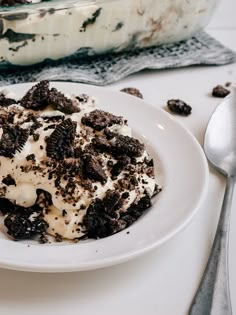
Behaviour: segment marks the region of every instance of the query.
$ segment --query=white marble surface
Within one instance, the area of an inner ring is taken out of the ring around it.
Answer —
[[[210,168],[209,187],[207,197],[195,218],[187,228],[166,244],[144,256],[130,262],[120,265],[95,271],[65,274],[43,274],[19,272],[0,269],[0,314],[17,315],[46,315],[50,314],[65,315],[79,314],[88,315],[118,315],[122,314],[137,315],[187,315],[190,303],[197,288],[208,257],[214,234],[222,200],[224,188],[224,178]],[[210,97],[209,93],[216,84],[223,84],[229,81],[236,83],[236,64],[217,67],[192,67],[184,69],[160,71],[145,71],[109,86],[116,91],[123,87],[132,86],[139,88],[143,93],[145,100],[158,107],[164,107],[164,101],[170,97],[183,98],[193,106],[193,114],[186,118],[176,118],[194,134],[201,144],[207,121],[220,100]],[[223,0],[220,4],[214,17],[208,27],[209,33],[236,51],[236,0]],[[236,315],[236,256],[235,251],[236,241],[236,195],[233,206],[230,239],[230,284],[233,309]]]

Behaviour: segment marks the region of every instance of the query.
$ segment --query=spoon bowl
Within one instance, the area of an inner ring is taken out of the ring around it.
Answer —
[[[207,157],[210,162],[220,171],[226,175],[236,175],[236,90],[234,89],[223,101],[216,109],[213,114],[208,124],[205,135],[204,142],[204,150]]]
[[[232,311],[230,298],[228,272],[228,248],[229,236],[230,214],[236,174],[236,90],[234,88],[230,95],[226,97],[220,105],[215,110],[209,122],[205,133],[204,142],[204,150],[208,159],[213,165],[218,170],[226,176],[226,187],[218,224],[216,233],[210,255],[201,283],[191,305],[189,315],[231,315]]]

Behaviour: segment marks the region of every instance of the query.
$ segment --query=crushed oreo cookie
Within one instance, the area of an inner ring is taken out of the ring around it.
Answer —
[[[27,239],[31,238],[39,234],[39,235],[47,231],[48,225],[42,218],[41,216],[35,215],[34,217],[34,212],[29,210],[27,207],[27,211],[18,211],[7,215],[5,219],[4,218],[4,223],[7,229],[7,233],[15,239],[13,240],[18,240]]]
[[[48,103],[54,107],[55,109],[60,111],[66,114],[70,114],[81,111],[80,110],[78,104],[77,104],[67,97],[62,93],[57,90],[58,89],[52,88],[49,93],[48,96]]]
[[[0,198],[0,213],[4,215],[11,213],[15,210],[15,204],[14,204],[8,199],[4,198]]]
[[[114,177],[117,177],[124,169],[126,167],[131,163],[131,159],[126,155],[124,155],[119,158],[118,156],[118,162],[112,165],[111,171],[111,175]]]
[[[133,96],[135,96],[139,98],[143,99],[143,96],[141,92],[137,88],[131,87],[127,87],[129,88],[124,88],[119,91],[124,92]]]
[[[215,97],[223,98],[230,94],[230,91],[222,86],[223,85],[217,85],[217,86],[213,88],[212,92],[212,96]]]
[[[125,228],[125,225],[121,225],[119,221],[114,219],[113,214],[110,214],[106,212],[104,208],[104,204],[102,200],[98,198],[96,198],[90,205],[87,210],[87,212],[84,218],[83,223],[85,225],[87,232],[87,236],[90,238],[96,238],[94,239],[106,237],[115,233],[119,231],[124,228]]]
[[[3,132],[2,137],[0,143],[0,156],[2,156],[12,158],[16,152],[17,150],[18,152],[22,150],[28,138],[29,133],[27,129],[23,129],[18,126],[4,125],[3,124],[2,130],[3,128]]]
[[[167,104],[167,108],[173,113],[178,114],[183,116],[187,116],[191,114],[192,108],[191,106],[187,104],[183,101],[178,99],[170,99],[172,100],[168,100]]]
[[[115,141],[113,145],[113,152],[114,152],[119,155],[124,154],[130,157],[141,157],[144,151],[144,144],[140,143],[140,141],[139,140],[128,136],[118,135],[117,135],[115,139]]]
[[[147,195],[143,197],[136,203],[134,202],[127,210],[127,211],[121,214],[121,219],[125,221],[126,223],[126,227],[130,226],[133,223],[144,213],[144,211],[151,207],[152,203],[151,202],[151,198]]]
[[[83,222],[87,229],[89,238],[103,238],[116,233],[131,225],[133,223],[151,206],[151,199],[147,196],[142,197],[137,203],[133,203],[126,211],[122,212],[119,218],[116,215],[116,210],[120,209],[117,206],[121,197],[118,193],[113,191],[107,193],[103,200],[96,198],[90,205],[84,218]],[[110,206],[106,206],[107,203]],[[119,205],[122,206],[122,203]]]
[[[101,110],[97,110],[97,109],[87,114],[85,114],[81,120],[83,124],[88,126],[96,130],[96,131],[100,131],[115,124],[117,124],[121,125],[123,122],[123,118],[119,116],[116,116],[110,113]]]
[[[15,100],[10,98],[6,98],[6,97],[2,92],[0,95],[0,107],[7,107],[11,105],[15,104],[18,102]]]
[[[55,129],[47,140],[47,146],[46,148],[47,156],[53,158],[57,160],[61,160],[67,157],[71,157],[73,154],[73,144],[75,136],[76,124],[76,123],[71,122],[73,121],[69,118],[57,125]]]
[[[37,204],[31,207],[26,208],[18,205],[13,204],[9,205],[11,209],[7,214],[4,220],[4,223],[7,229],[7,233],[12,236],[14,240],[18,240],[27,239],[31,238],[37,235],[41,235],[43,233],[47,231],[48,225],[43,219],[42,212],[42,208]],[[0,208],[1,206],[1,200],[0,202]]]
[[[16,186],[16,183],[14,178],[9,174],[4,178],[3,177],[2,183],[6,185],[6,186],[10,186],[12,185]]]
[[[83,158],[84,170],[87,177],[92,180],[98,181],[104,184],[107,180],[107,176],[104,171],[98,160],[93,156],[90,154],[84,154]]]
[[[76,100],[73,101],[65,96],[64,94],[60,92],[55,88],[49,89],[49,80],[43,80],[38,83],[31,88],[23,97],[19,102],[21,106],[22,106],[28,109],[36,110],[36,111],[45,109],[48,105],[52,106],[56,110],[58,110],[66,114],[71,114],[80,111],[79,105]]]
[[[42,110],[47,107],[48,103],[49,85],[49,81],[45,80],[41,81],[30,89],[22,98],[19,102],[21,106],[25,107],[27,109],[38,110]]]

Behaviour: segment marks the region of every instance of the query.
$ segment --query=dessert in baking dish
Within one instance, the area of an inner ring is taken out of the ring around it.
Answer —
[[[70,56],[78,58],[105,53],[117,52],[153,46],[159,44],[176,42],[190,37],[205,26],[209,20],[217,1],[213,0],[128,0],[87,0],[80,1],[72,0],[62,1],[58,0],[46,1],[25,5],[26,2],[37,2],[22,0],[2,0],[2,7],[0,11],[0,66],[7,64],[26,66],[42,62],[49,59],[56,60]],[[8,6],[3,6],[9,3],[21,3],[24,5]]]

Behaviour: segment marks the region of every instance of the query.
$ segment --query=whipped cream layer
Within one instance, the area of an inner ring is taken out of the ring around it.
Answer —
[[[131,130],[126,121],[122,118],[97,109],[95,99],[86,95],[80,95],[76,97],[61,95],[53,88],[52,104],[48,100],[48,105],[37,104],[38,100],[34,101],[34,94],[44,97],[48,87],[48,83],[33,87],[18,103],[0,108],[0,197],[8,199],[13,203],[25,208],[31,207],[41,202],[43,210],[43,218],[48,224],[47,233],[54,235],[59,235],[63,238],[72,239],[80,238],[88,232],[84,219],[92,204],[104,200],[109,204],[116,198],[116,208],[114,220],[118,220],[128,209],[136,204],[145,196],[152,197],[156,185],[154,175],[153,163],[143,145],[131,137]],[[39,201],[39,193],[41,191],[49,193],[50,200]],[[1,95],[7,99],[13,99],[12,95],[4,90]],[[71,108],[64,107],[63,101],[68,103]],[[126,222],[121,221],[119,228]],[[11,143],[17,138],[17,143]]]
[[[41,3],[38,9],[33,9],[34,5],[25,8],[14,13],[0,13],[0,62],[6,62],[16,65],[27,65],[41,62],[47,59],[55,60],[75,54],[79,56],[99,54],[106,52],[116,52],[126,49],[140,48],[165,43],[177,41],[188,38],[197,31],[205,26],[209,19],[216,1],[212,0],[131,0],[121,1],[117,0],[107,1],[97,1],[82,4],[78,1],[67,2],[53,6],[53,1]]]

